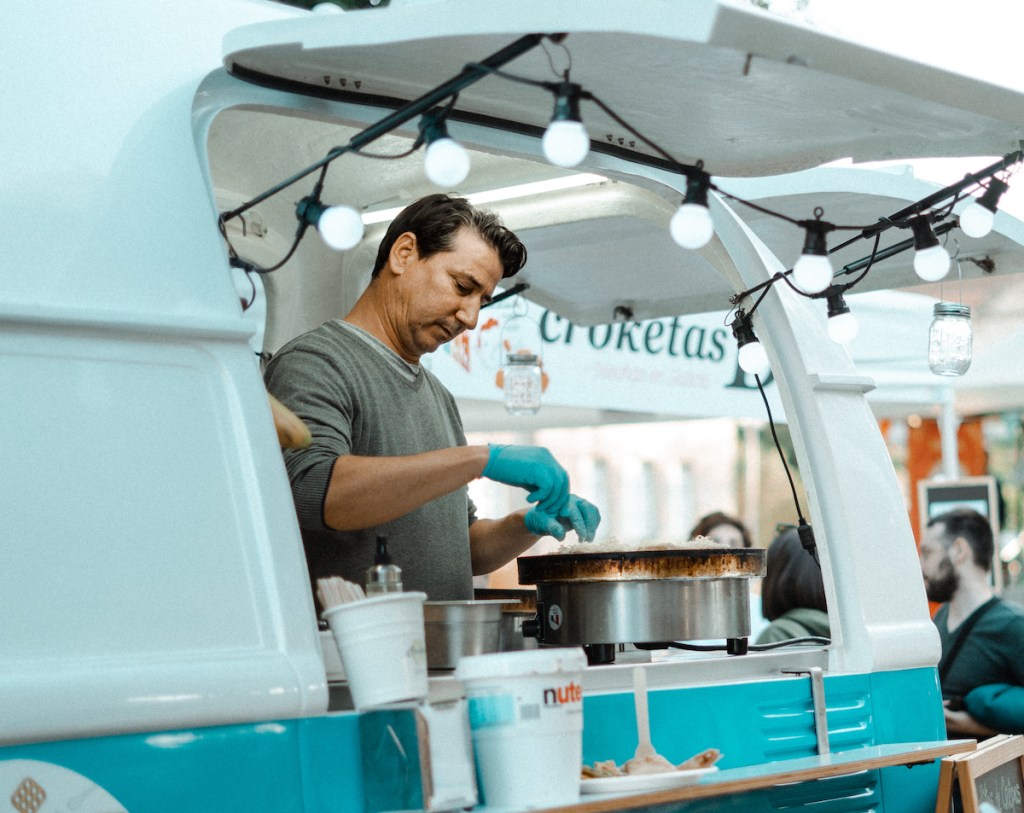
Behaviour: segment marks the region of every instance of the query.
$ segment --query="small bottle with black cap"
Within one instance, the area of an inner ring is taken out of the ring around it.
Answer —
[[[381,535],[376,538],[376,551],[373,565],[366,570],[366,577],[365,592],[367,596],[377,595],[387,593],[402,592],[403,588],[401,567],[393,563],[387,547],[386,537]]]

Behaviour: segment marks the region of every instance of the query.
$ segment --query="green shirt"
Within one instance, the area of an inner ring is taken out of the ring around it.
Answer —
[[[756,640],[756,644],[774,643],[795,638],[810,637],[819,637],[830,638],[830,627],[827,613],[815,608],[795,608],[788,611],[771,622],[760,634]]]
[[[374,556],[376,535],[386,535],[393,562],[402,568],[404,590],[425,591],[431,600],[465,600],[473,596],[468,528],[477,516],[464,486],[383,525],[352,531],[335,531],[324,525],[324,501],[334,462],[339,455],[400,456],[467,444],[454,397],[428,369],[407,363],[378,340],[354,326],[335,319],[287,343],[268,364],[265,377],[268,390],[306,422],[314,438],[310,448],[284,452],[314,591],[317,577],[339,576],[362,585]]]
[[[995,599],[991,607],[985,610],[986,604],[978,608],[972,615],[985,611],[972,628],[942,681],[943,698],[963,698],[975,687],[992,684],[1005,684],[1024,685],[1024,607],[1013,603]],[[957,629],[950,631],[947,625],[949,606],[944,603],[936,613],[933,620],[938,630],[942,647],[942,659],[940,663],[940,672],[956,638]]]

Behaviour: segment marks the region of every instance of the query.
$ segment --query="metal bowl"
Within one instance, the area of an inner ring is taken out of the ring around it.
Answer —
[[[500,630],[503,606],[510,602],[503,600],[462,600],[458,601],[425,601],[424,609],[425,638],[428,670],[453,670],[462,656],[492,653],[499,651]]]
[[[523,636],[523,621],[533,621],[537,614],[537,588],[523,589],[477,588],[473,591],[475,599],[501,599],[507,602],[502,609],[501,626],[499,638],[499,651],[515,651],[538,648],[538,642],[535,635]]]

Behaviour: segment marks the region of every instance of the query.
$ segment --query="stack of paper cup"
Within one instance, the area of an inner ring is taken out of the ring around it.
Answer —
[[[360,711],[391,703],[426,699],[428,691],[423,605],[427,594],[420,592],[404,592],[386,594],[333,606],[323,613],[336,640],[355,708]]]
[[[467,694],[474,752],[484,802],[488,808],[514,807],[518,809],[572,804],[579,799],[582,758],[582,677],[587,658],[581,648],[551,648],[527,651],[487,654],[460,658],[454,675],[463,685]]]

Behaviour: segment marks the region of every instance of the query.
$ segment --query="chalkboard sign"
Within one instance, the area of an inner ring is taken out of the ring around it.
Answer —
[[[958,788],[964,813],[1024,813],[1024,735],[999,735],[981,744],[976,751],[943,761],[939,792],[936,808],[937,813],[945,813],[950,810],[951,794]],[[954,782],[949,782],[950,774],[955,776]]]

